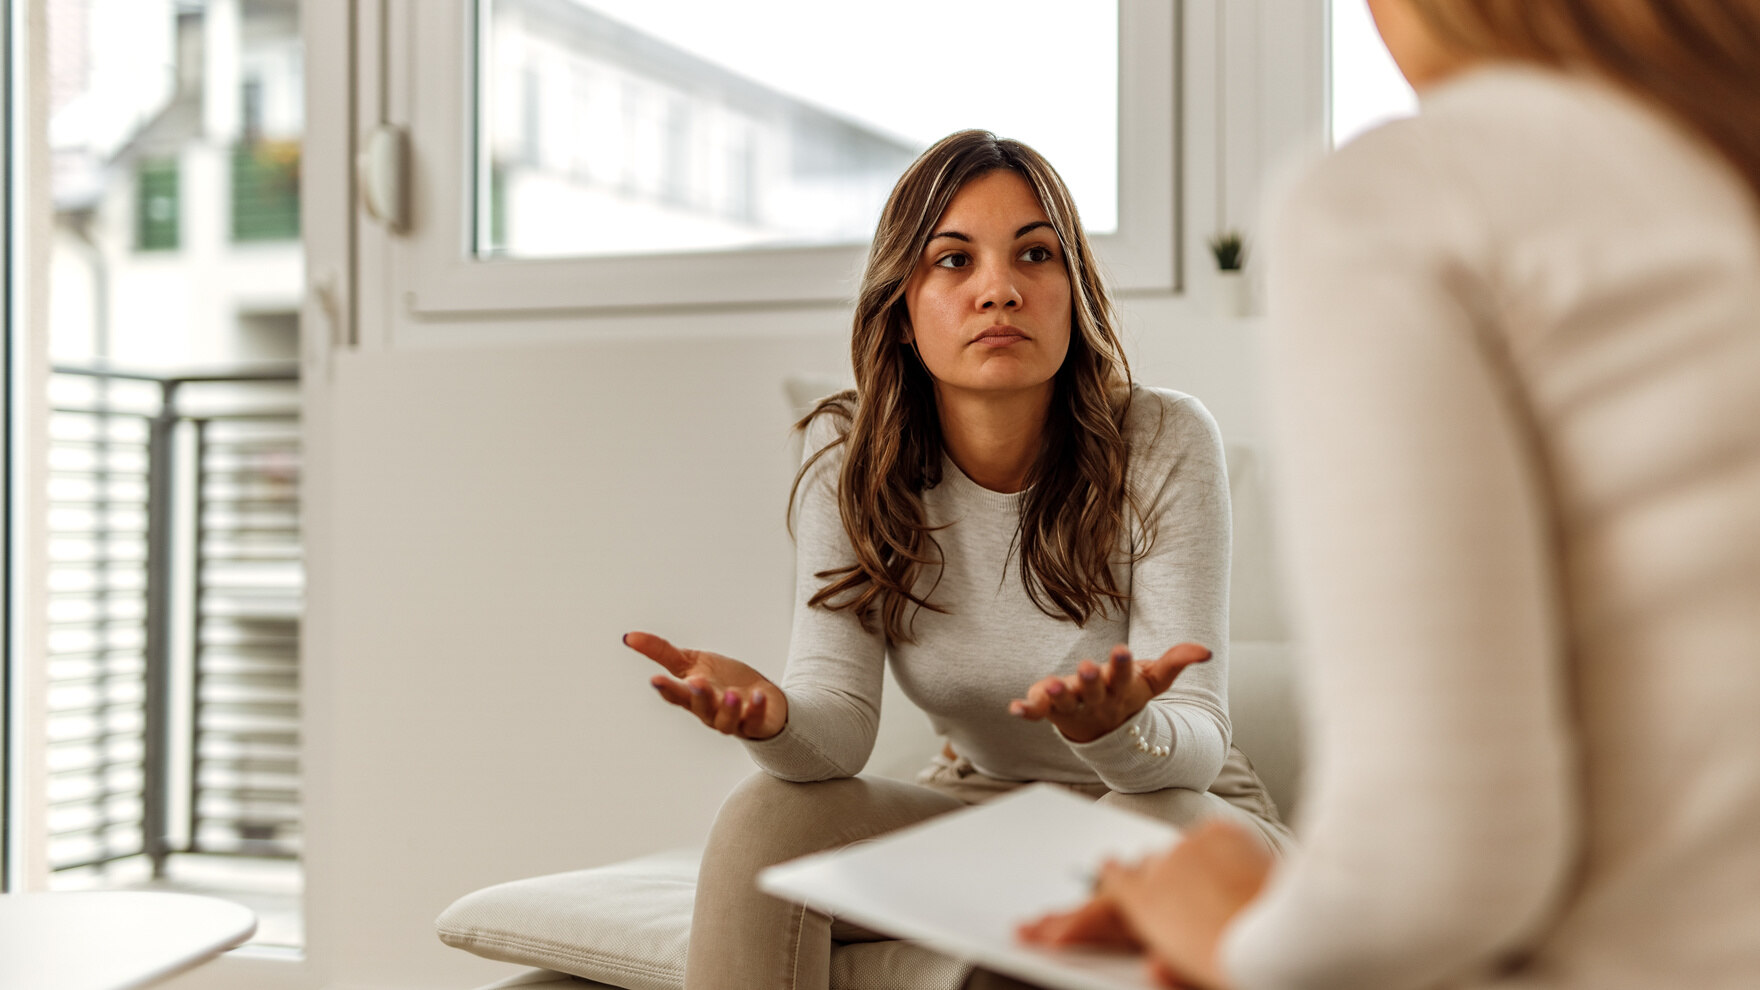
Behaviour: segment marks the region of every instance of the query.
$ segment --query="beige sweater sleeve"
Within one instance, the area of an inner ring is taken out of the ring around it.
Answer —
[[[1273,243],[1273,363],[1270,386],[1296,624],[1307,664],[1310,764],[1301,846],[1224,938],[1224,969],[1243,988],[1414,988],[1472,979],[1524,944],[1555,904],[1572,861],[1574,793],[1549,516],[1527,416],[1508,377],[1485,299],[1486,245],[1473,202],[1446,179],[1435,140],[1422,117],[1374,132],[1331,158],[1290,195]]]
[[[878,628],[864,628],[856,612],[808,606],[808,601],[827,581],[820,574],[852,566],[857,562],[844,530],[835,495],[844,456],[840,446],[829,449],[808,468],[800,483],[793,521],[796,541],[795,605],[789,656],[781,686],[789,699],[789,721],[783,732],[770,739],[745,744],[753,760],[766,771],[788,781],[812,781],[852,776],[864,767],[877,738],[887,644]],[[834,416],[819,415],[807,428],[804,447],[808,457],[830,445],[838,434]]]

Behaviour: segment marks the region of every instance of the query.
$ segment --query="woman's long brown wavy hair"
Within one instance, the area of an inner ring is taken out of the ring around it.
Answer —
[[[1679,120],[1728,158],[1760,201],[1760,0],[1411,0],[1416,10],[1444,42],[1478,56],[1519,59],[1563,68],[1595,71]]]
[[[855,610],[867,628],[877,613],[886,635],[896,641],[910,639],[907,611],[919,607],[944,612],[916,587],[926,568],[939,566],[940,550],[925,515],[921,493],[940,482],[943,448],[933,381],[905,337],[910,323],[904,293],[936,224],[957,192],[973,179],[998,170],[1011,170],[1029,181],[1058,238],[1072,291],[1070,347],[1054,379],[1054,392],[1040,450],[1021,502],[1017,543],[1021,580],[1035,604],[1048,615],[1082,623],[1129,598],[1112,573],[1132,496],[1125,483],[1129,444],[1122,431],[1131,381],[1111,302],[1067,187],[1045,159],[1026,145],[978,129],[951,134],[923,153],[900,178],[882,212],[863,276],[853,321],[851,349],[856,388],[822,401],[795,426],[802,430],[821,414],[837,418],[839,437],[805,461],[790,496],[791,513],[803,479],[820,457],[841,446],[843,457],[837,495],[843,526],[856,555],[856,564],[814,575],[827,581],[810,600],[811,606]]]

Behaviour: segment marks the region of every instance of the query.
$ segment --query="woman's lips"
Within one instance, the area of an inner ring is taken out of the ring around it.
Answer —
[[[973,340],[974,344],[989,347],[1004,347],[1029,339],[1020,329],[1010,326],[994,326],[983,331]]]

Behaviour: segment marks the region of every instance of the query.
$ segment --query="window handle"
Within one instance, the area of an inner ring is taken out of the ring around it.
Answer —
[[[403,128],[383,123],[373,128],[367,137],[357,163],[357,178],[363,207],[368,216],[384,224],[392,234],[402,234],[408,229],[408,134]]]

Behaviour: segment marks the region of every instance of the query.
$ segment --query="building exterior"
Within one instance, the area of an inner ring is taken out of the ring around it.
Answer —
[[[489,216],[479,221],[478,253],[535,256],[691,251],[867,240],[888,191],[921,147],[727,70],[572,0],[493,0],[485,33],[483,116]]]
[[[298,170],[304,84],[296,0],[51,0],[51,140],[55,230],[50,307],[52,358],[58,362],[104,361],[133,368],[187,368],[297,357],[297,308],[303,289],[298,213]]]

